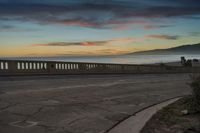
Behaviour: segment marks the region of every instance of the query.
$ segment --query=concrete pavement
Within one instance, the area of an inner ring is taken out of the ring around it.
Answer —
[[[141,109],[166,99],[190,93],[190,88],[186,83],[190,82],[189,74],[167,74],[159,75],[150,74],[146,75],[98,75],[54,76],[14,77],[0,77],[0,133],[103,133],[120,121],[128,117]]]

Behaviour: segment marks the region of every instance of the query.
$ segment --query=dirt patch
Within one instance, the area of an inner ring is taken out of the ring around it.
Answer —
[[[141,131],[141,133],[200,133],[200,114],[192,110],[189,105],[191,104],[191,97],[187,97],[179,100],[176,102],[164,108],[156,114],[149,120]]]

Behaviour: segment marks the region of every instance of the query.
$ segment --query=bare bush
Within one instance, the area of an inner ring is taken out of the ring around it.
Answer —
[[[200,75],[199,74],[197,75],[193,75],[192,78],[193,81],[192,82],[190,85],[192,88],[192,94],[193,98],[192,96],[193,100],[193,108],[196,112],[200,112]]]

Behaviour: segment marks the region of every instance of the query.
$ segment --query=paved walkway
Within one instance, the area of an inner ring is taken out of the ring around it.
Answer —
[[[143,110],[142,111],[137,113],[133,116],[132,116],[120,123],[109,131],[108,133],[140,133],[140,132],[145,125],[148,120],[158,111],[170,104],[178,100],[180,98],[175,98],[170,100],[169,100],[156,105]]]
[[[0,133],[103,133],[125,118],[130,116],[139,110],[148,106],[167,99],[178,96],[188,94],[190,93],[190,87],[185,83],[189,82],[189,78],[188,74],[177,74],[153,75],[94,75],[86,76],[88,75],[80,76],[54,76],[46,77],[48,76],[28,77],[0,77]]]

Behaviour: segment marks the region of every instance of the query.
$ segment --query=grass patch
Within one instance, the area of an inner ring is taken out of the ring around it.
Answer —
[[[190,85],[192,90],[192,95],[181,99],[174,103],[164,108],[157,113],[147,122],[145,126],[142,130],[141,133],[200,133],[200,75],[192,75],[191,77],[192,81]]]
[[[188,110],[193,106],[190,105],[194,103],[192,95],[181,99],[174,103],[166,107],[161,110],[150,119],[142,130],[141,133],[200,133],[200,117],[199,113],[192,111]],[[187,114],[186,114],[181,111],[186,110],[188,111]]]

